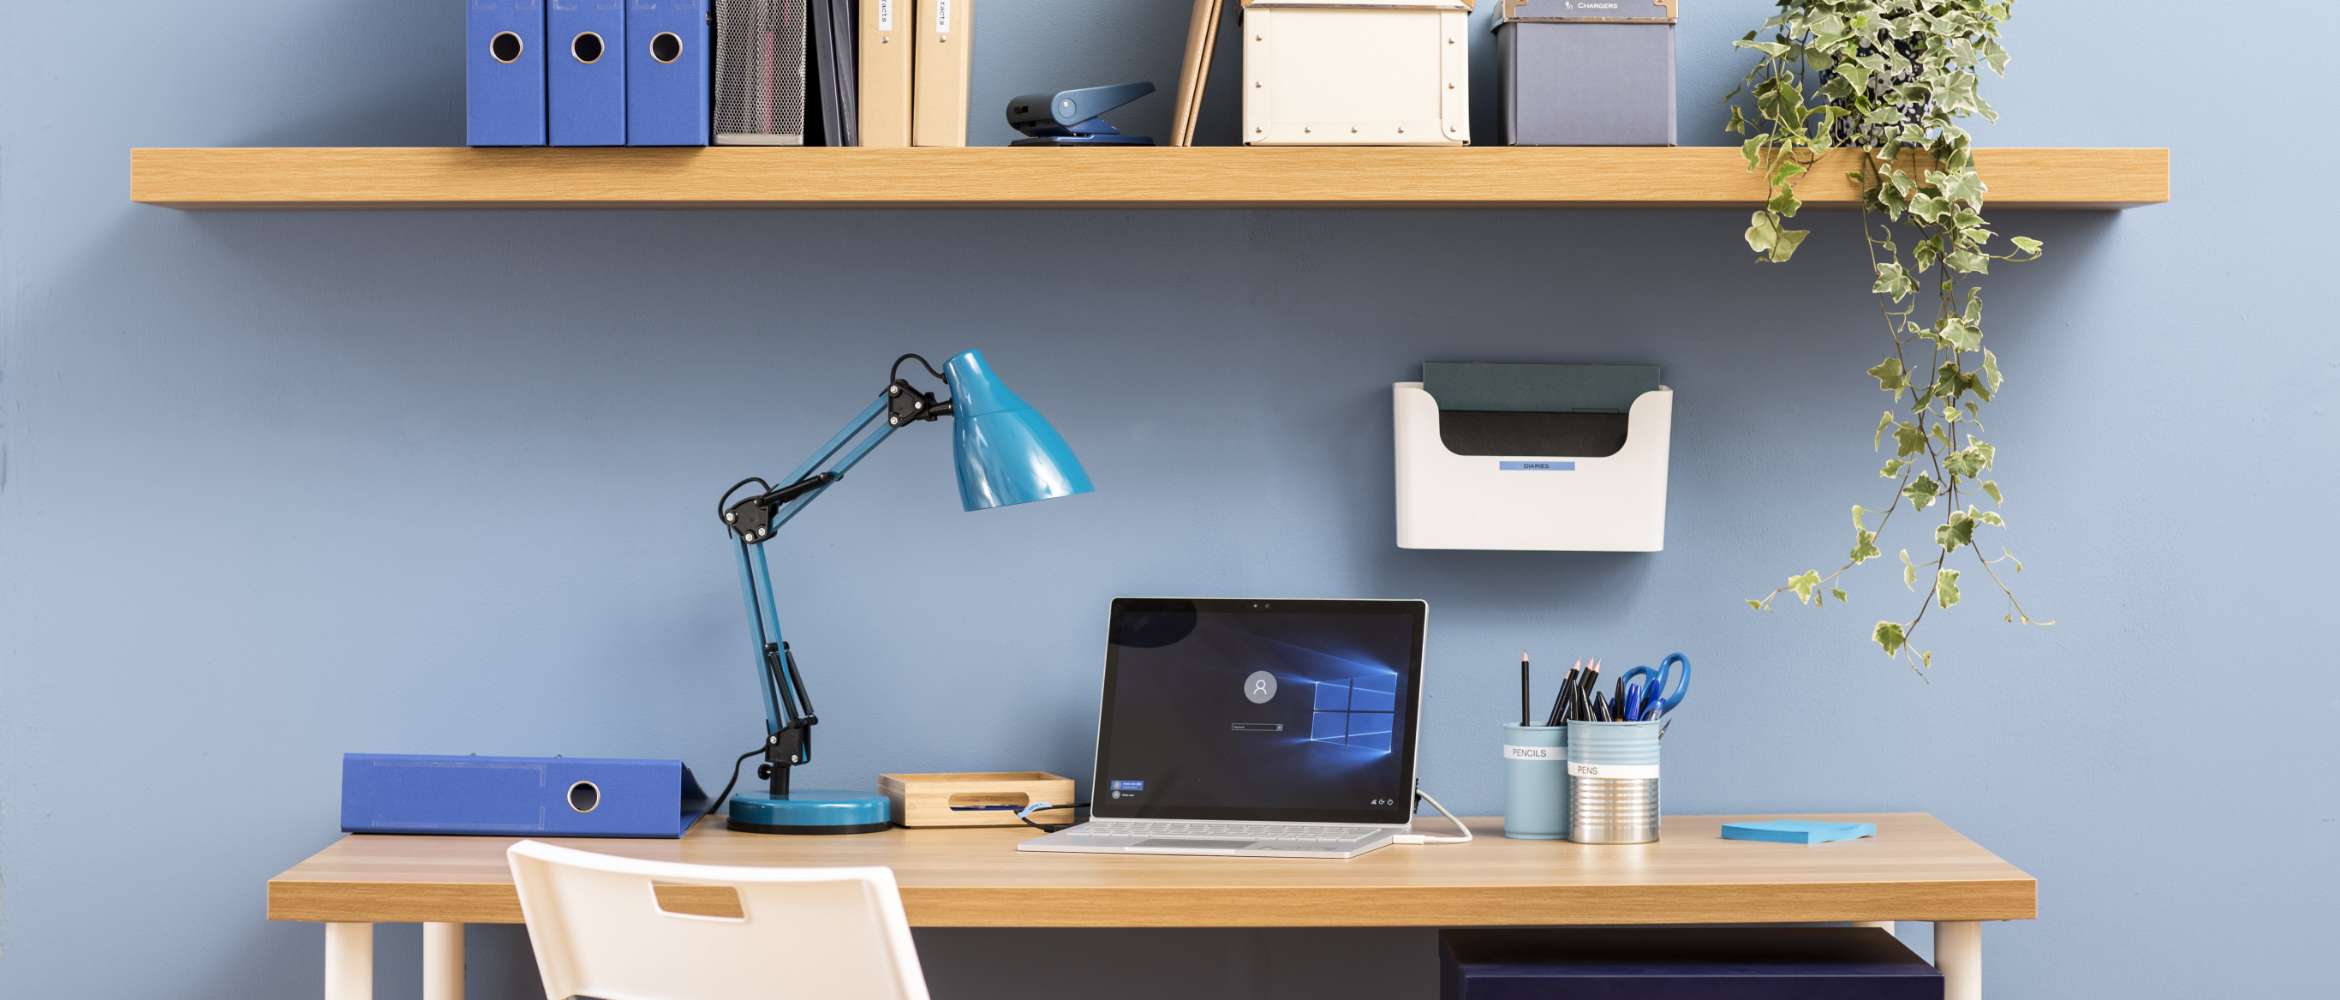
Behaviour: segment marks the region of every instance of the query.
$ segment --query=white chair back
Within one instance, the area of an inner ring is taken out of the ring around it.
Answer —
[[[827,868],[799,869],[705,866],[614,857],[524,840],[508,850],[508,858],[548,1000],[580,996],[608,1000],[740,1000],[744,998],[870,998],[874,1000],[929,1000],[893,874],[886,868]],[[695,915],[668,911],[659,902],[657,886],[725,886],[737,893],[741,917]]]

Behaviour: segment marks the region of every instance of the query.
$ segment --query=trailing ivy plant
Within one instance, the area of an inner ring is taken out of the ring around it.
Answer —
[[[1846,601],[1845,573],[1882,556],[1881,538],[1898,512],[1933,518],[1931,546],[1899,552],[1904,586],[1924,596],[1909,618],[1876,622],[1871,637],[1886,655],[1929,669],[1933,655],[1911,644],[1928,611],[1962,603],[1962,570],[1980,570],[2008,601],[2007,620],[2035,624],[2001,574],[2023,569],[2011,552],[1985,556],[1980,531],[2004,527],[2002,487],[1991,477],[1997,449],[1983,438],[1982,412],[2004,384],[1996,355],[1984,345],[1982,283],[1994,264],[2032,262],[2042,255],[2039,240],[2013,236],[2002,251],[1984,213],[1986,186],[1975,169],[1966,119],[1997,117],[1979,92],[1982,66],[2002,75],[2009,59],[1999,35],[2014,0],[1780,0],[1777,14],[1736,44],[1760,57],[1732,101],[1729,129],[1742,136],[1749,168],[1766,172],[1771,196],[1745,233],[1746,243],[1766,262],[1788,263],[1810,231],[1790,228],[1801,207],[1796,185],[1831,149],[1848,148],[1859,165],[1847,178],[1858,187],[1874,292],[1892,349],[1867,372],[1893,401],[1875,426],[1873,448],[1891,451],[1879,473],[1894,486],[1882,510],[1852,506],[1854,543],[1835,571],[1807,570],[1749,605],[1766,611],[1785,593],[1810,606]],[[1752,97],[1753,121],[1737,99]]]

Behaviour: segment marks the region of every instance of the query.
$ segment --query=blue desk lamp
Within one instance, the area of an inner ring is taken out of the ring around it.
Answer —
[[[1092,492],[1093,486],[1075,455],[1053,426],[993,375],[979,351],[967,351],[949,360],[940,372],[918,354],[897,358],[887,386],[873,402],[777,486],[757,476],[736,483],[719,502],[721,517],[738,548],[739,568],[763,690],[768,729],[757,777],[769,781],[768,793],[741,792],[730,800],[729,822],[732,829],[766,833],[831,834],[873,832],[890,826],[889,800],[871,793],[790,789],[790,770],[812,760],[811,728],[819,722],[790,649],[782,636],[764,543],[900,427],[952,417],[958,485],[964,509],[971,511]],[[899,375],[904,363],[914,360],[949,389],[949,400],[918,389]]]

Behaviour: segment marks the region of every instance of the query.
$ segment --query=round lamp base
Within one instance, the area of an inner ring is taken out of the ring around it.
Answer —
[[[872,793],[825,790],[795,790],[783,798],[751,791],[735,794],[729,802],[728,827],[744,832],[799,835],[834,835],[878,832],[891,827],[890,800]]]

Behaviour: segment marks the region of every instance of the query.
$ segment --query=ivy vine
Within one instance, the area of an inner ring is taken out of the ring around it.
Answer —
[[[1980,530],[2003,528],[2004,492],[1991,475],[1998,449],[1983,438],[1982,412],[2005,382],[1996,354],[1984,346],[1982,280],[1994,264],[2031,262],[2043,254],[2040,241],[2017,235],[2000,252],[1984,210],[1986,186],[1974,166],[1971,138],[1962,121],[1997,117],[1980,93],[1981,67],[2003,76],[2009,57],[1999,37],[2014,0],[1780,0],[1777,13],[1736,44],[1760,57],[1731,101],[1730,131],[1742,136],[1749,169],[1765,172],[1771,197],[1753,216],[1745,240],[1764,262],[1788,263],[1810,232],[1789,227],[1802,206],[1796,185],[1831,149],[1853,150],[1859,166],[1847,176],[1858,189],[1871,266],[1871,290],[1878,300],[1892,351],[1866,372],[1893,401],[1874,428],[1873,449],[1892,449],[1879,474],[1895,486],[1882,511],[1852,506],[1854,543],[1835,571],[1806,570],[1749,605],[1767,611],[1785,593],[1812,607],[1848,598],[1842,582],[1848,571],[1883,556],[1880,540],[1898,511],[1934,517],[1931,549],[1899,552],[1904,586],[1924,596],[1909,618],[1877,621],[1870,636],[1886,655],[1929,669],[1933,654],[1911,644],[1928,611],[1962,603],[1962,568],[1983,573],[2007,600],[2006,620],[2046,625],[2028,615],[2001,573],[2023,570],[2011,551],[1985,556]],[[1752,122],[1737,98],[1752,97]]]

